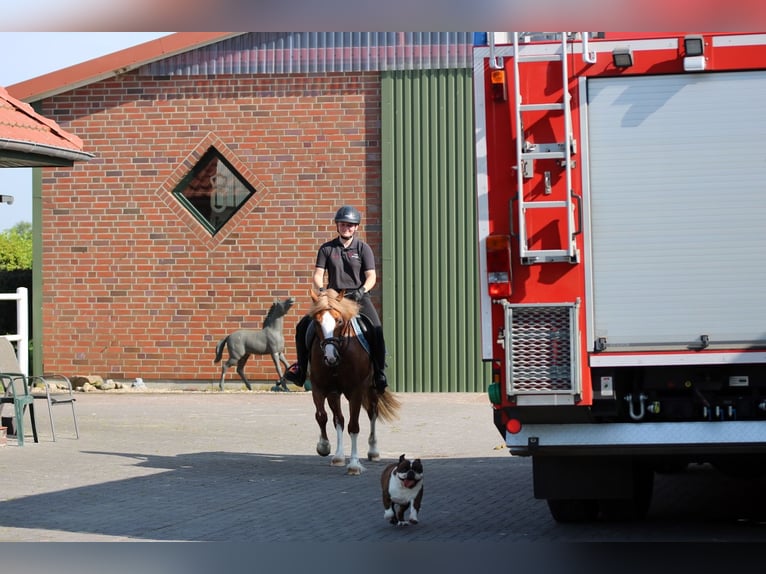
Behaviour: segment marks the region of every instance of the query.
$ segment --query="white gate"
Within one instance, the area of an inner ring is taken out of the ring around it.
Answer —
[[[28,289],[25,287],[18,287],[15,293],[0,293],[0,300],[16,300],[17,304],[17,332],[14,334],[9,334],[3,335],[9,340],[16,343],[19,365],[24,375],[29,376],[28,351],[29,346],[28,313]]]

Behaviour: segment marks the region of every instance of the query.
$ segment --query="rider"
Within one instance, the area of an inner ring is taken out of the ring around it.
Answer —
[[[383,393],[387,385],[385,371],[385,344],[380,320],[369,293],[376,283],[375,259],[371,247],[356,236],[361,220],[360,212],[352,206],[342,206],[335,214],[337,237],[321,245],[318,251],[312,280],[314,288],[321,293],[325,290],[324,279],[327,273],[327,287],[343,293],[345,297],[360,303],[360,312],[368,318],[373,326],[371,341],[373,363],[375,372],[375,387],[379,393]],[[309,316],[304,316],[296,327],[296,346],[298,361],[288,369],[285,378],[299,386],[303,386],[306,378],[309,351],[306,345],[306,332],[311,320]]]

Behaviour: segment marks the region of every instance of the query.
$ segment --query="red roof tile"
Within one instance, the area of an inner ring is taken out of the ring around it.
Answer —
[[[83,141],[77,136],[65,131],[55,122],[36,113],[31,106],[12,97],[4,88],[0,87],[0,167],[13,167],[57,165],[64,161],[89,160],[93,155],[83,152]]]

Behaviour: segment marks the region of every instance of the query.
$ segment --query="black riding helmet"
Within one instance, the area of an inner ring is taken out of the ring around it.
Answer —
[[[340,222],[344,222],[352,224],[357,225],[361,222],[361,215],[359,211],[355,208],[351,206],[346,206],[341,207],[336,213],[334,220],[336,223]]]

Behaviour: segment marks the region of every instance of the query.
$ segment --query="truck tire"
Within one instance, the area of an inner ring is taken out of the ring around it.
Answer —
[[[597,518],[599,509],[597,501],[591,500],[567,499],[548,499],[547,502],[551,515],[556,522],[563,523],[573,523],[593,521]]]
[[[633,477],[632,497],[625,499],[606,499],[598,501],[601,515],[607,521],[626,521],[643,520],[646,516],[650,507],[653,493],[654,472],[651,467],[641,464],[635,464],[633,471]]]

